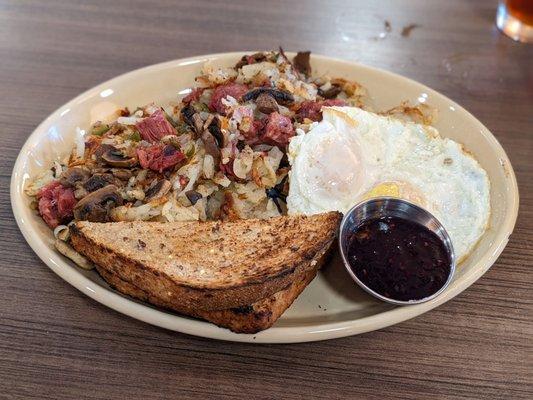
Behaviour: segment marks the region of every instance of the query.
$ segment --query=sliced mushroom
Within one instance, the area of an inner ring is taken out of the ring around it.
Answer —
[[[115,147],[109,144],[99,144],[97,148],[94,150],[94,154],[99,162],[102,162],[102,155],[108,151],[112,150],[116,150]]]
[[[193,205],[195,205],[202,197],[202,196],[199,192],[192,190],[188,190],[190,191],[185,192],[185,194],[187,198],[191,203]]]
[[[222,131],[220,127],[220,126],[212,124],[208,129],[210,133],[214,136],[219,147],[220,148],[227,146],[230,140],[230,133],[227,131]]]
[[[75,187],[77,184],[82,183],[87,180],[90,176],[90,172],[84,168],[78,167],[72,167],[74,168],[69,168],[61,175],[60,179],[60,183],[64,186],[71,187]]]
[[[215,118],[215,115],[213,114],[209,114],[206,119],[204,123],[203,124],[202,131],[208,128],[213,122]]]
[[[225,145],[224,140],[224,135],[221,130],[220,125],[220,121],[218,117],[213,115],[211,115],[212,119],[207,121],[206,122],[207,128],[209,132],[213,135],[219,147],[223,147]]]
[[[278,105],[274,97],[267,93],[262,93],[256,98],[255,102],[257,106],[257,108],[260,112],[265,114],[269,114],[273,112],[278,111]]]
[[[110,220],[109,215],[110,209],[123,204],[123,200],[118,191],[117,187],[114,185],[108,185],[93,192],[86,196],[78,202],[74,209],[74,216],[76,220],[87,220],[93,222],[105,222]]]
[[[78,200],[79,200],[88,195],[89,192],[82,186],[78,187],[74,190],[74,197]]]
[[[220,162],[221,154],[220,147],[223,143],[224,139],[224,135],[220,129],[220,121],[214,115],[210,115],[205,122],[203,127],[203,131],[201,137],[205,147],[205,152],[210,155],[213,159],[216,166]]]
[[[200,114],[199,113],[195,113],[192,118],[193,120],[194,125],[193,126],[194,130],[199,134],[203,131],[204,122],[200,116]]]
[[[114,167],[127,168],[132,167],[137,164],[137,159],[134,157],[128,157],[118,150],[112,146],[109,148],[101,155],[101,159],[107,164]]]
[[[196,114],[196,110],[189,104],[181,109],[181,114],[183,119],[186,123],[192,127],[194,127],[194,124],[193,115]]]
[[[106,167],[95,167],[91,169],[91,170],[93,174],[108,174],[110,170],[110,168]]]
[[[183,119],[188,125],[192,127],[195,132],[199,135],[201,134],[203,130],[204,122],[200,116],[200,114],[195,110],[193,106],[189,105],[182,108],[181,112]]]
[[[266,189],[266,194],[268,198],[272,199],[277,208],[280,213],[282,213],[282,204],[280,200],[286,203],[287,196],[286,193],[286,187],[287,178],[285,177],[280,183],[271,188]]]
[[[128,169],[123,169],[119,168],[117,169],[112,169],[111,174],[112,172],[113,176],[121,180],[126,181],[130,179],[133,175],[133,173],[132,171]]]
[[[275,88],[263,87],[259,87],[261,88],[256,88],[246,93],[242,98],[244,102],[257,99],[260,94],[266,93],[270,95],[275,99],[277,103],[284,105],[288,105],[294,102],[294,98],[292,94],[287,91]]]
[[[336,97],[342,90],[340,86],[336,84],[332,84],[330,88],[326,90],[325,91],[319,88],[318,90],[318,94],[324,98],[327,99],[331,99]]]
[[[106,186],[110,184],[113,180],[112,175],[106,173],[104,174],[96,174],[90,177],[83,185],[84,189],[89,192],[93,192]]]
[[[293,65],[295,69],[299,72],[303,73],[305,76],[309,76],[311,74],[310,55],[311,51],[305,51],[303,52],[298,52],[294,58],[293,61]]]
[[[266,54],[262,53],[263,52],[259,52],[251,55],[244,55],[241,59],[235,66],[236,70],[244,66],[249,64],[261,62],[267,59]]]
[[[152,185],[146,190],[145,195],[144,201],[147,202],[160,198],[168,193],[172,186],[172,185],[167,179],[163,179],[158,181]]]
[[[204,144],[206,153],[212,156],[214,161],[215,166],[219,165],[221,158],[221,151],[213,134],[207,129],[202,133],[201,138]]]

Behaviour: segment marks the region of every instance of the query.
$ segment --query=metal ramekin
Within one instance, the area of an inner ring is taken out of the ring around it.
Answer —
[[[354,281],[363,289],[370,294],[379,299],[386,302],[397,305],[410,305],[426,302],[436,297],[445,290],[452,280],[456,267],[456,258],[450,237],[440,222],[428,211],[410,202],[396,198],[388,197],[377,197],[360,203],[351,208],[344,216],[340,226],[339,239],[340,252],[346,269]],[[449,276],[443,287],[433,294],[424,298],[420,299],[405,301],[397,300],[386,297],[374,291],[364,284],[354,273],[348,261],[348,245],[349,235],[353,232],[365,222],[372,219],[380,218],[382,217],[395,217],[415,222],[424,226],[436,234],[441,240],[451,260],[451,266]]]

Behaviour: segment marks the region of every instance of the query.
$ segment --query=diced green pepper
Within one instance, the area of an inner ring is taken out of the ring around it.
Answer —
[[[91,135],[100,136],[101,136],[105,133],[110,129],[109,125],[105,124],[94,125],[91,131]]]
[[[195,152],[195,147],[194,143],[189,143],[184,152],[187,158],[190,158],[194,156]]]
[[[163,110],[165,117],[170,124],[175,128],[177,127],[177,122],[164,110]]]
[[[190,132],[191,130],[190,126],[186,123],[182,121],[180,121],[179,123],[178,121],[177,127],[176,127],[179,134],[184,134]]]
[[[136,131],[131,134],[129,139],[132,141],[137,142],[139,142],[141,139],[140,133],[137,131]]]
[[[194,108],[196,112],[209,112],[209,108],[205,103],[199,102],[197,102],[193,104],[193,108]]]

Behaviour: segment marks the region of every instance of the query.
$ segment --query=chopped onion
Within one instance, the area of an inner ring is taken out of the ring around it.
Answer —
[[[79,127],[76,127],[76,153],[77,157],[81,158],[84,156],[85,150],[85,140],[84,135],[85,137],[85,131],[80,129]]]
[[[65,225],[59,225],[54,229],[53,234],[54,232],[54,237],[58,239],[64,240],[64,237],[68,237],[68,235],[61,235],[61,234],[65,229],[68,233],[68,229],[70,229]]]
[[[213,157],[209,154],[206,154],[203,161],[203,167],[204,177],[207,179],[212,179],[214,175],[215,171],[214,161]]]
[[[124,125],[135,125],[139,122],[142,121],[142,118],[134,117],[119,117],[117,120],[118,123]]]
[[[54,244],[57,250],[62,254],[70,259],[74,262],[80,267],[85,270],[90,270],[94,268],[94,264],[93,264],[86,258],[77,252],[69,245],[65,242],[57,238]]]

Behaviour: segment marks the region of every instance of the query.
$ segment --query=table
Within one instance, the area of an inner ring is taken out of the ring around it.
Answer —
[[[0,248],[0,399],[89,399],[162,398],[349,399],[520,399],[533,398],[532,352],[533,177],[533,45],[518,44],[499,34],[494,25],[496,1],[421,1],[233,1],[0,1],[0,136],[3,150],[0,159],[0,217],[2,237]],[[215,52],[275,48],[280,44],[287,50],[309,49],[315,52],[384,68],[422,82],[459,102],[475,115],[493,132],[509,154],[518,178],[521,204],[517,225],[508,246],[491,270],[467,291],[436,310],[399,325],[358,336],[323,342],[281,346],[228,343],[192,337],[150,326],[117,313],[89,299],[55,275],[31,251],[16,226],[9,203],[8,187],[13,163],[24,141],[41,120],[67,100],[100,82],[130,70],[171,59]],[[417,24],[409,33],[401,30],[411,24]]]

